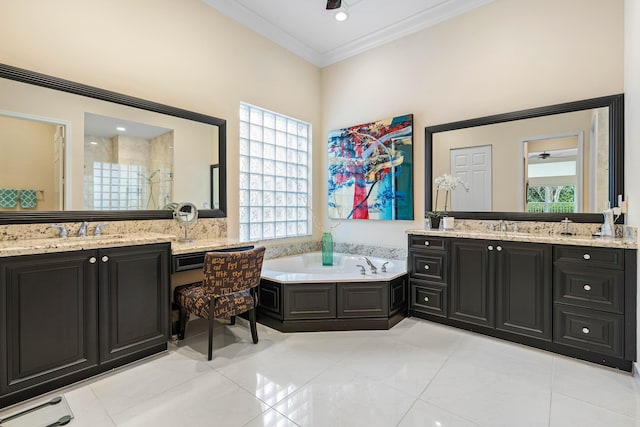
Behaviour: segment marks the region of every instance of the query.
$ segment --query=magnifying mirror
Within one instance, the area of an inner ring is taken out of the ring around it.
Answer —
[[[181,242],[192,242],[193,240],[188,238],[188,226],[192,224],[196,223],[198,216],[198,211],[195,205],[191,203],[187,202],[183,202],[178,204],[173,213],[173,217],[178,223],[182,227],[184,227],[184,238],[178,240]]]

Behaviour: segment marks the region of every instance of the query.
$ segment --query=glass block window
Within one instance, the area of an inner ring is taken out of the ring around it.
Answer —
[[[145,188],[144,177],[146,174],[146,167],[139,165],[133,165],[103,162],[94,162],[93,167],[93,209],[98,210],[122,210],[145,209]]]
[[[310,220],[311,124],[241,102],[240,109],[239,225],[239,237],[241,241],[270,239],[310,235],[311,231]]]

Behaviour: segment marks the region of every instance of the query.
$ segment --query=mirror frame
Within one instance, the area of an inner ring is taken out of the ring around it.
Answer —
[[[440,132],[506,122],[518,120],[604,107],[609,107],[609,198],[612,206],[616,206],[618,194],[624,194],[624,94],[619,94],[607,96],[506,113],[426,127],[425,132],[425,212],[432,209],[432,193],[433,171],[432,165],[433,134]],[[497,211],[479,212],[451,211],[452,216],[461,219],[492,220],[502,219],[520,221],[559,221],[567,217],[573,222],[594,223],[603,223],[603,217],[602,213],[539,213],[517,212],[501,212]],[[624,224],[624,215],[616,222]]]
[[[218,146],[220,197],[220,209],[199,210],[199,218],[226,218],[226,135],[226,120],[212,116],[202,114],[107,90],[3,64],[0,64],[0,78],[7,79],[61,91],[171,116],[193,121],[212,125],[218,127]],[[0,212],[0,225],[7,224],[17,224],[59,222],[94,221],[144,220],[173,219],[173,210],[96,211],[74,210],[72,211]]]

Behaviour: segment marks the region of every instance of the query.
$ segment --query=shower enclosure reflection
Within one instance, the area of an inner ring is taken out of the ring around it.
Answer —
[[[144,210],[167,209],[173,201],[173,160],[174,130],[90,113],[85,113],[83,208],[87,210]]]

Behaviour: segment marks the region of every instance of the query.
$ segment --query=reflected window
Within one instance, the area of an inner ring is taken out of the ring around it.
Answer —
[[[241,241],[258,240],[310,235],[310,190],[311,156],[310,152],[311,136],[311,124],[247,104],[241,103],[240,110],[239,237]]]

